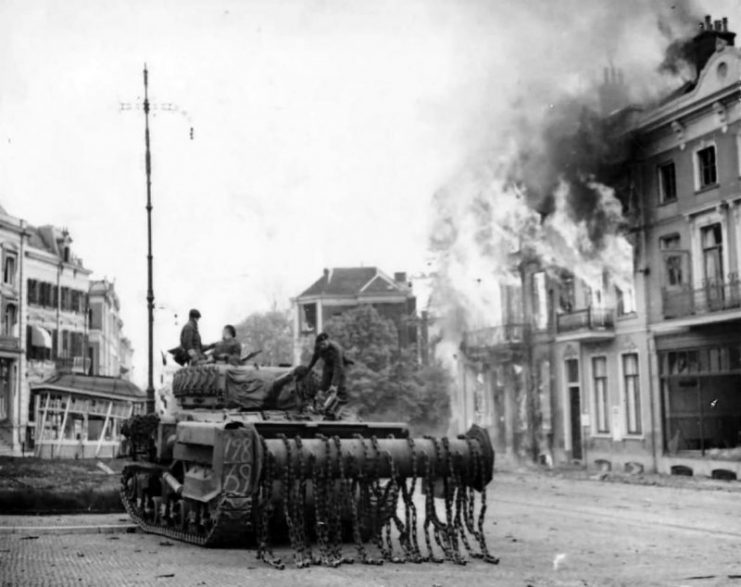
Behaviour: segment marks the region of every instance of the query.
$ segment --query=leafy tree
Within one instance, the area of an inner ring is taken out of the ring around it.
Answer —
[[[293,339],[292,334],[292,323],[289,312],[284,311],[254,312],[235,327],[237,332],[237,338],[245,348],[245,352],[263,350],[258,357],[259,362],[271,365],[288,364],[292,362]]]
[[[325,329],[355,363],[348,372],[348,390],[351,402],[358,408],[359,416],[367,420],[380,421],[403,421],[409,423],[415,432],[439,433],[446,431],[450,413],[449,392],[452,379],[441,365],[422,366],[418,364],[415,352],[399,349],[397,332],[393,321],[383,318],[372,305],[362,305],[331,319],[325,325]]]

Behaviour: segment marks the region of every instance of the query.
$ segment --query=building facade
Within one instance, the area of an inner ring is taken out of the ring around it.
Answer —
[[[29,227],[24,260],[24,270],[26,289],[27,315],[26,329],[27,333],[26,352],[28,359],[28,381],[33,384],[52,376],[58,367],[86,373],[91,362],[85,349],[88,328],[87,299],[91,273],[72,252],[72,240],[68,231],[52,226],[44,226],[37,228]]]
[[[37,227],[28,226],[23,220],[10,216],[0,207],[0,265],[2,272],[0,283],[0,454],[25,454],[34,444],[37,426],[31,388],[35,385],[65,373],[112,375],[118,377],[125,373],[130,376],[132,351],[130,342],[121,333],[120,307],[112,285],[106,281],[90,283],[90,271],[72,251],[72,240],[68,231],[49,225]],[[90,294],[94,300],[104,299],[100,323],[91,323]],[[90,341],[106,343],[95,347]]]
[[[89,291],[89,333],[88,337],[89,351],[92,368],[92,374],[118,377],[130,373],[131,361],[131,355],[130,342],[123,335],[123,321],[120,315],[120,302],[115,290],[115,284],[104,279],[91,281]]]
[[[696,37],[698,75],[695,83],[659,107],[643,114],[634,129],[642,137],[641,174],[647,283],[646,312],[649,329],[650,369],[655,422],[656,466],[662,473],[686,466],[697,474],[712,475],[714,471],[729,470],[741,476],[741,283],[738,276],[741,265],[741,71],[741,52],[733,46],[734,36],[724,24],[705,22],[703,31]]]
[[[522,250],[516,269],[522,281],[515,291],[502,295],[504,312],[492,328],[466,333],[461,351],[462,408],[469,422],[476,421],[488,427],[500,455],[529,460],[582,463],[603,468],[732,476],[741,474],[741,288],[739,277],[741,254],[741,55],[724,21],[706,21],[692,44],[696,77],[656,106],[644,109],[622,108],[622,131],[638,147],[620,164],[619,178],[613,187],[621,193],[633,256],[632,278],[619,281],[607,270],[601,283],[579,281],[567,268],[542,266]],[[505,300],[516,298],[515,308]]]
[[[26,426],[28,419],[28,392],[23,376],[26,366],[25,356],[22,350],[25,343],[25,334],[23,326],[23,319],[25,308],[23,292],[23,274],[21,261],[24,253],[24,235],[25,227],[23,221],[7,214],[4,209],[0,208],[0,260],[2,271],[0,286],[0,454],[19,451],[26,441]]]
[[[292,306],[294,318],[294,362],[298,364],[301,360],[302,352],[308,344],[313,344],[314,337],[324,329],[324,325],[328,320],[362,304],[371,304],[382,317],[389,319],[395,324],[399,337],[399,344],[403,349],[417,342],[416,300],[406,274],[402,272],[395,273],[393,278],[374,267],[325,269],[322,276],[301,294],[292,300]]]

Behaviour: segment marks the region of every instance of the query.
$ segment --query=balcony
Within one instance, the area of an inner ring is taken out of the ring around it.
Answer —
[[[464,334],[463,345],[464,351],[469,358],[476,359],[483,358],[484,355],[488,355],[493,351],[510,351],[515,349],[522,345],[528,333],[527,325],[523,324],[510,324],[506,325],[491,327],[469,331]]]
[[[556,331],[560,340],[578,340],[593,341],[608,340],[614,338],[615,320],[615,313],[613,309],[595,308],[590,308],[559,314],[556,321]]]
[[[0,335],[0,350],[4,351],[15,352],[20,352],[20,345],[19,340],[17,337],[6,335]]]
[[[741,309],[741,282],[737,274],[731,274],[727,280],[721,280],[705,281],[701,287],[693,289],[688,287],[679,290],[671,291],[664,289],[662,293],[662,307],[664,319],[684,318],[694,316],[701,316],[724,311]]]
[[[91,362],[89,357],[76,356],[76,357],[57,358],[55,362],[57,372],[63,372],[81,374],[89,374]]]

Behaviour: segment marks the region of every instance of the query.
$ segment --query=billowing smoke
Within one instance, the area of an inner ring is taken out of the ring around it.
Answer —
[[[627,286],[633,274],[632,248],[622,233],[635,191],[623,171],[634,147],[630,134],[624,132],[627,104],[648,104],[680,86],[683,54],[671,56],[673,67],[667,67],[667,49],[678,46],[695,34],[703,15],[689,2],[598,1],[534,2],[491,3],[491,9],[503,13],[501,71],[497,72],[502,85],[494,118],[480,121],[489,127],[490,145],[434,196],[436,216],[431,235],[431,248],[437,255],[438,271],[432,299],[448,346],[442,351],[446,354],[458,345],[463,331],[501,323],[500,286],[520,283],[514,267],[517,254],[524,251],[540,260],[544,267],[566,267],[590,285],[601,285],[605,271],[618,287]]]

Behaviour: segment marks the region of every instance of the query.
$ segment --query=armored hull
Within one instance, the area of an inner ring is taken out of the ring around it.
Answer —
[[[135,460],[124,468],[120,497],[130,515],[143,530],[202,546],[255,545],[259,559],[281,568],[284,564],[273,556],[270,545],[278,535],[287,534],[297,565],[321,564],[336,565],[351,559],[342,553],[341,543],[350,538],[361,561],[375,564],[384,560],[447,560],[464,563],[463,550],[494,563],[484,541],[485,488],[492,479],[494,455],[487,433],[476,427],[457,439],[411,438],[405,424],[326,420],[309,409],[314,391],[312,378],[297,379],[293,370],[210,365],[180,369],[172,387],[180,408],[173,419],[132,421],[128,430]],[[423,518],[424,549],[420,547],[417,518]],[[434,495],[443,498],[445,516],[438,515]],[[424,505],[414,498],[416,489],[424,491]],[[478,516],[474,499],[479,494]]]

